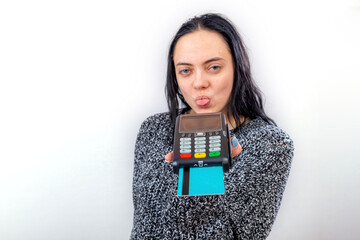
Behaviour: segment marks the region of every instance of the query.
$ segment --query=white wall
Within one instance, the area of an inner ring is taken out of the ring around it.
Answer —
[[[359,120],[360,18],[360,0],[316,1],[268,1],[264,0],[230,1],[194,0],[174,1],[63,1],[14,1],[0,2],[0,240],[83,239],[129,239],[132,223],[132,204],[131,191],[134,143],[139,126],[146,116],[167,110],[164,94],[166,55],[170,40],[182,22],[194,15],[211,11],[224,13],[237,25],[248,47],[255,78],[266,97],[266,110],[294,139],[296,150],[291,172],[279,214],[268,239],[357,239],[360,233],[358,225],[360,190]]]

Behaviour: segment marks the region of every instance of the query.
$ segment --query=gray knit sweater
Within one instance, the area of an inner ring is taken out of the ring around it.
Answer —
[[[168,113],[161,113],[147,118],[142,124],[136,140],[133,185],[134,222],[130,239],[202,239],[206,240],[219,239],[265,239],[269,233],[278,211],[290,168],[294,149],[292,140],[285,132],[278,128],[265,122],[260,118],[253,120],[240,129],[229,133],[236,136],[243,149],[241,154],[233,159],[233,166],[228,173],[224,174],[225,189],[226,193],[222,195],[177,197],[177,184],[178,176],[173,173],[172,164],[164,161],[164,156],[173,150],[173,130]]]

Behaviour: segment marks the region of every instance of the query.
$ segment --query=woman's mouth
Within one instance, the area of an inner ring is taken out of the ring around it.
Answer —
[[[199,108],[206,108],[210,103],[210,98],[206,96],[199,96],[201,97],[197,97],[195,100],[196,103]]]

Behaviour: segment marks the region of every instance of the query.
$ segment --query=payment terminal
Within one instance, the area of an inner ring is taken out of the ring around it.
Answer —
[[[174,139],[174,148],[173,169],[175,173],[179,175],[179,188],[178,195],[189,195],[189,184],[191,191],[191,186],[198,181],[202,183],[206,182],[212,185],[211,180],[215,181],[216,175],[221,182],[223,187],[223,172],[227,172],[231,166],[231,153],[229,128],[223,113],[209,113],[205,114],[187,114],[178,116],[176,120]],[[216,191],[216,193],[222,194],[224,190]],[[211,195],[214,190],[207,190]],[[192,176],[189,177],[189,172],[193,172]],[[187,182],[193,178],[192,183]],[[206,189],[200,185],[197,184],[201,188]],[[192,194],[195,195],[204,195],[202,194]]]

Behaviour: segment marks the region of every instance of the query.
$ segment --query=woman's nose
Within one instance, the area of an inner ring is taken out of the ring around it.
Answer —
[[[209,82],[206,76],[207,75],[202,72],[203,71],[199,71],[195,74],[195,78],[193,83],[193,87],[196,89],[200,89],[207,88],[209,86]]]

